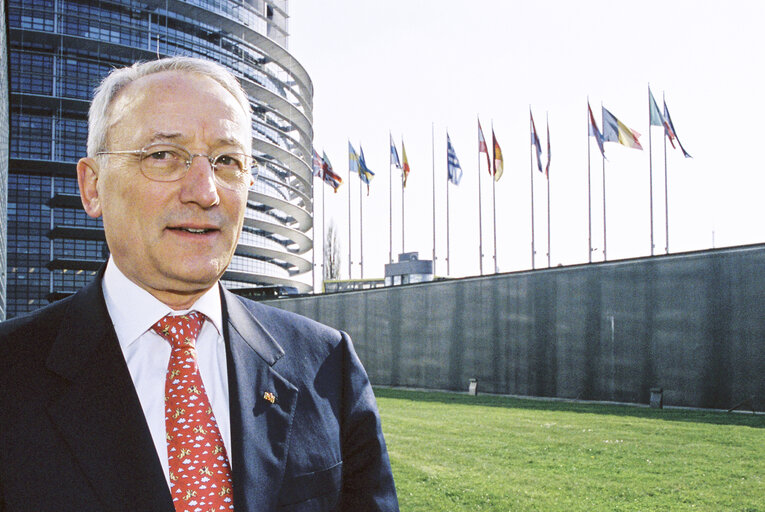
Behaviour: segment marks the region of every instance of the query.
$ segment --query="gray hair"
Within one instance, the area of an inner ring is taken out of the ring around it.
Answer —
[[[197,58],[179,56],[144,62],[138,62],[128,67],[113,69],[95,90],[88,117],[88,131],[87,150],[88,156],[93,157],[100,151],[106,151],[109,125],[111,116],[110,108],[117,95],[122,89],[140,78],[156,73],[167,71],[177,71],[194,73],[211,78],[232,94],[250,120],[252,110],[246,94],[238,80],[223,66],[214,62]],[[245,141],[248,145],[251,141]]]

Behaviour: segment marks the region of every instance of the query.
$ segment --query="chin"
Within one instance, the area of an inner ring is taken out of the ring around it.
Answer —
[[[193,288],[204,287],[208,288],[215,284],[222,275],[225,270],[225,266],[211,262],[203,265],[195,264],[182,264],[181,268],[170,268],[166,275],[175,281],[189,285],[189,288]]]

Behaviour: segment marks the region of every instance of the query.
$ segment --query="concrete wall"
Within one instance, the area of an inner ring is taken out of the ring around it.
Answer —
[[[374,384],[466,391],[469,378],[477,378],[480,392],[648,403],[650,387],[663,387],[666,405],[726,408],[753,396],[756,410],[765,410],[765,244],[684,254],[446,281],[339,294],[276,300],[267,303],[308,316],[349,332]]]

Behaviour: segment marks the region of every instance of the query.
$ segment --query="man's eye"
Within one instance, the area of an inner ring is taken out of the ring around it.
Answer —
[[[148,154],[147,158],[155,160],[167,160],[177,158],[177,155],[174,155],[171,151],[164,150],[160,151],[155,151]]]
[[[232,155],[223,154],[217,157],[215,161],[217,165],[228,167],[235,167],[240,169],[243,167],[240,159]]]

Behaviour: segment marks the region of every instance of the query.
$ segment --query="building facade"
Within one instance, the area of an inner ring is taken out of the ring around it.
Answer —
[[[253,107],[253,153],[261,165],[257,181],[250,190],[243,232],[231,264],[222,280],[230,289],[277,285],[309,292],[312,261],[313,190],[311,169],[312,125],[312,84],[306,70],[287,52],[287,0],[8,0],[10,87],[10,148],[8,192],[8,317],[18,316],[72,293],[92,279],[108,256],[101,220],[89,218],[81,208],[76,179],[76,161],[86,153],[87,113],[92,91],[111,68],[160,57],[183,55],[212,59],[228,67],[241,81]]]
[[[0,4],[0,322],[6,318],[6,253],[7,231],[7,189],[9,146],[9,114],[7,40],[7,29],[5,4],[3,0]]]

